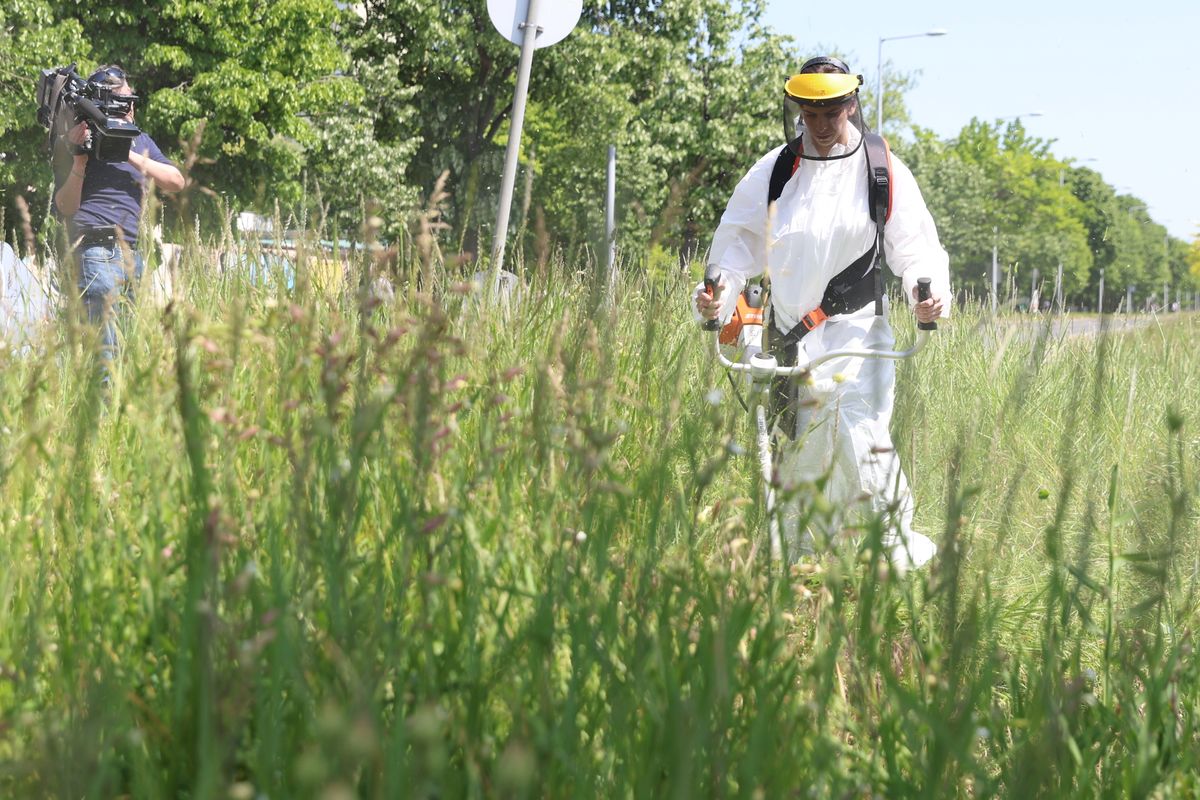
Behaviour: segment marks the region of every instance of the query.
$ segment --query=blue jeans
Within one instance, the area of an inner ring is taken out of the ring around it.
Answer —
[[[79,286],[82,302],[89,321],[100,326],[100,355],[105,364],[116,355],[118,340],[115,318],[118,303],[124,298],[132,301],[134,285],[142,276],[144,265],[139,252],[135,249],[123,248],[117,243],[84,246],[78,251],[79,275]]]

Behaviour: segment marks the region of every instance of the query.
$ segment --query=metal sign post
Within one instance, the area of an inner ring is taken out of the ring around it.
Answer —
[[[537,17],[540,0],[529,0],[526,19],[522,26],[522,39],[519,66],[501,186],[501,193],[496,222],[493,255],[493,280],[498,279],[498,274],[502,269],[507,236],[511,204],[513,195],[532,59],[537,37],[541,30],[537,25]]]
[[[491,281],[492,287],[496,285],[503,267],[511,205],[516,175],[534,49],[553,44],[565,37],[574,27],[582,11],[582,0],[488,0],[488,11],[494,25],[503,36],[521,47],[517,78],[501,185],[501,193],[496,222]]]

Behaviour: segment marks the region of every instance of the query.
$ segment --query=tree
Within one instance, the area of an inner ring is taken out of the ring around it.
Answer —
[[[617,145],[619,157],[619,206],[623,208],[621,242],[630,252],[652,242],[670,242],[675,250],[700,248],[718,220],[734,184],[763,153],[783,140],[779,108],[783,80],[799,59],[786,40],[760,26],[761,3],[730,4],[713,0],[679,0],[658,5],[654,25],[632,25],[610,17],[593,23],[596,29],[582,32],[552,65],[561,86],[572,88],[540,104],[529,134],[543,164],[544,180],[534,199],[577,239],[598,239],[601,223],[605,152],[609,143]],[[580,104],[576,98],[585,88],[588,104]],[[558,120],[557,125],[542,125],[548,119]]]
[[[1080,219],[1086,230],[1087,244],[1093,260],[1093,267],[1084,285],[1078,286],[1066,295],[1075,304],[1088,307],[1097,295],[1100,271],[1104,270],[1106,277],[1115,274],[1114,263],[1116,258],[1115,231],[1115,218],[1118,213],[1113,188],[1104,181],[1100,174],[1090,169],[1079,167],[1070,167],[1064,172],[1065,182],[1072,195],[1080,201]]]
[[[521,179],[512,221],[518,232],[511,247],[519,254],[547,236],[573,250],[601,242],[607,146],[618,146],[619,241],[628,253],[657,242],[674,251],[703,248],[736,182],[761,154],[782,141],[780,102],[784,80],[803,60],[791,41],[762,26],[764,0],[624,0],[620,2],[589,0],[577,29],[560,44],[536,52],[520,162],[531,174],[528,212],[545,224],[529,223]],[[454,202],[450,218],[466,251],[478,252],[491,236],[519,50],[497,34],[477,3],[448,0],[433,5],[407,0],[367,2],[354,51],[358,63],[373,63],[394,52],[404,91],[420,143],[407,173],[409,183],[426,189],[446,169]],[[392,142],[396,133],[379,124],[379,141]]]
[[[309,177],[313,179],[321,204],[320,213],[343,232],[356,233],[363,222],[363,208],[372,203],[383,222],[383,236],[393,238],[418,200],[417,193],[407,180],[407,168],[421,141],[414,120],[416,113],[402,101],[415,90],[400,83],[395,55],[390,55],[378,63],[355,62],[351,74],[362,89],[361,100],[313,118],[314,140],[308,152]],[[394,132],[386,141],[379,138],[379,126],[386,126]]]
[[[5,28],[1,65],[34,52],[50,66],[79,57],[82,72],[105,60],[123,64],[142,98],[138,122],[176,158],[194,141],[193,178],[230,208],[287,209],[309,201],[344,230],[358,222],[364,200],[379,199],[386,226],[395,233],[411,207],[445,170],[453,204],[447,217],[463,250],[478,252],[482,233],[490,242],[519,50],[495,32],[480,0],[371,0],[351,7],[333,0],[280,0],[266,5],[245,0],[161,0],[87,8],[49,5],[45,0],[11,0],[34,25]],[[537,52],[522,157],[527,177],[513,221],[526,250],[544,238],[578,249],[600,242],[605,156],[609,143],[619,147],[620,241],[630,253],[651,242],[673,251],[703,248],[736,181],[762,153],[782,142],[779,106],[783,81],[803,60],[793,43],[762,25],[764,0],[589,0],[577,30],[561,44]],[[28,121],[11,133],[31,153],[41,133]],[[0,126],[26,112],[0,98]],[[889,119],[904,119],[901,96],[888,95]],[[31,162],[40,187],[49,181],[44,157]],[[52,30],[39,50],[17,37]],[[909,78],[892,72],[888,87],[902,87]],[[6,161],[0,175],[18,180]]]
[[[212,0],[201,3],[178,0],[160,0],[156,14],[141,17],[149,46],[141,51],[125,38],[134,28],[113,20],[112,51],[131,53],[133,71],[149,96],[146,124],[171,140],[178,136],[186,141],[202,130],[198,154],[213,161],[197,169],[197,178],[239,201],[268,211],[277,200],[288,206],[300,198],[307,148],[316,143],[314,119],[360,99],[356,82],[339,73],[347,64],[336,34],[348,19],[332,0],[283,0],[265,4],[250,0]]]
[[[517,48],[496,33],[481,3],[464,0],[441,0],[438,4],[408,0],[369,0],[363,4],[363,16],[353,27],[352,53],[357,65],[383,64],[390,57],[399,80],[380,98],[392,111],[382,109],[375,126],[378,140],[392,145],[402,138],[415,138],[417,145],[407,169],[407,182],[426,192],[443,171],[448,171],[453,207],[448,219],[462,232],[470,231],[476,220],[481,174],[494,181],[502,159],[494,142],[509,114],[512,92],[508,81],[516,74]],[[535,84],[540,87],[546,63],[541,52],[534,62]]]
[[[992,248],[996,240],[992,227],[986,225],[995,191],[986,170],[979,164],[964,158],[949,144],[936,138],[932,132],[918,128],[915,132],[915,141],[910,144],[898,139],[895,149],[918,179],[924,198],[937,226],[940,240],[950,257],[955,286],[982,296],[990,290]]]
[[[1087,241],[1088,231],[1082,220],[1085,209],[1062,180],[1066,166],[1049,155],[1049,143],[1027,135],[1019,121],[1004,126],[975,119],[964,127],[957,138],[941,144],[928,132],[918,131],[916,145],[900,148],[911,157],[914,173],[920,181],[950,257],[955,284],[990,293],[990,265],[993,246],[1004,269],[1004,281],[1020,281],[1024,286],[1035,268],[1047,282],[1062,263],[1065,294],[1086,284],[1094,260]]]
[[[1200,277],[1191,270],[1189,243],[1173,237],[1168,237],[1167,241],[1169,270],[1171,282],[1183,296],[1190,296],[1200,288]]]
[[[0,52],[0,79],[24,88],[22,107],[6,102],[0,112],[0,136],[11,128],[14,112],[32,115],[35,68],[79,61],[82,75],[102,61],[122,64],[142,101],[137,122],[170,154],[180,157],[184,143],[196,135],[199,157],[193,177],[227,198],[229,203],[271,209],[277,200],[288,206],[301,198],[309,148],[319,144],[313,119],[359,101],[358,84],[340,72],[347,63],[338,38],[347,15],[334,0],[282,0],[264,4],[249,0],[149,0],[141,4],[52,5],[39,0],[12,0],[2,36],[12,40]],[[14,130],[23,162],[36,169],[35,187],[50,182],[45,157],[35,158],[31,124]]]
[[[1200,231],[1193,238],[1192,242],[1186,245],[1186,251],[1185,258],[1188,274],[1191,280],[1191,284],[1194,289],[1200,289]]]
[[[8,0],[0,9],[0,98],[5,98],[0,103],[0,193],[6,230],[0,233],[6,238],[21,222],[23,214],[32,213],[34,225],[48,213],[51,196],[47,133],[36,121],[36,88],[41,70],[50,69],[89,58],[89,42],[83,35],[83,27],[77,19],[56,19],[52,5],[44,0]]]

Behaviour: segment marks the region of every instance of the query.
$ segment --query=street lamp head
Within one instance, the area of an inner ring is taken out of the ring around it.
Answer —
[[[1004,116],[998,118],[998,121],[1004,122],[1011,121],[1016,121],[1025,118],[1041,117],[1045,115],[1044,112],[1038,111],[1031,111],[1013,115]]]
[[[949,31],[943,28],[935,28],[924,32],[891,36],[883,36],[878,38],[880,42],[892,41],[897,40],[924,37],[934,37],[947,35]]]
[[[923,37],[933,37],[946,35],[948,31],[943,28],[935,28],[925,32],[895,36],[881,36],[878,40],[877,64],[876,101],[877,106],[876,123],[876,129],[881,133],[883,122],[883,64],[882,51],[884,42],[893,40]]]

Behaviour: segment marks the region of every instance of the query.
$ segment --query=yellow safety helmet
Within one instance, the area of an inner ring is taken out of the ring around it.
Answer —
[[[842,104],[857,94],[863,82],[862,76],[836,73],[808,73],[794,75],[785,83],[786,96],[800,104],[814,106],[825,106]]]

